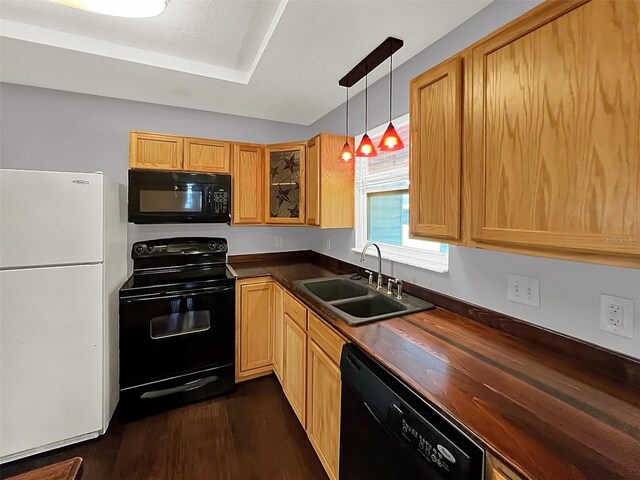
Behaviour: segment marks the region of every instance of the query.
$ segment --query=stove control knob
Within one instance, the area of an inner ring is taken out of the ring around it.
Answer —
[[[221,241],[219,241],[218,243],[217,241],[217,246],[218,250],[223,251],[224,251],[225,247],[225,243]]]
[[[216,243],[212,241],[213,242],[209,242],[208,246],[210,250],[215,250],[217,248]]]
[[[142,255],[147,249],[146,245],[144,244],[140,244],[135,246],[134,250],[137,255]]]
[[[155,251],[155,247],[153,245],[149,245],[147,248],[147,252],[149,253],[153,253]]]

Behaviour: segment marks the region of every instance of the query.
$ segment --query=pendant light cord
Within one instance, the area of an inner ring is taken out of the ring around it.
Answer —
[[[349,94],[348,96],[349,87],[346,87],[346,121],[345,130],[346,132],[345,141],[348,141],[349,133]]]
[[[389,113],[390,117],[389,120],[391,123],[392,117],[392,80],[393,60],[393,54],[391,54],[390,57],[390,70],[389,77],[390,75],[389,88]]]
[[[368,132],[368,71],[365,75],[365,134],[369,133]]]

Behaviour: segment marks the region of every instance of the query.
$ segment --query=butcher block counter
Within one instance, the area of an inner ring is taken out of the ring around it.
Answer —
[[[640,479],[640,362],[549,332],[502,318],[495,312],[470,309],[475,319],[440,307],[455,305],[455,300],[409,284],[406,291],[436,304],[436,309],[354,327],[350,326],[299,288],[294,281],[354,272],[355,266],[310,251],[289,255],[254,255],[230,257],[229,262],[239,278],[269,276],[294,295],[310,309],[412,388],[494,456],[505,463],[520,476],[532,480],[568,480],[572,479],[623,480]]]

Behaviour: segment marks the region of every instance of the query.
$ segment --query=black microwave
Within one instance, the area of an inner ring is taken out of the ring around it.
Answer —
[[[226,223],[230,222],[231,202],[231,175],[161,171],[129,170],[128,185],[128,221],[135,223]]]

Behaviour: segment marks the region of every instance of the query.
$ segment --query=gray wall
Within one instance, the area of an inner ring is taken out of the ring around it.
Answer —
[[[100,170],[119,181],[126,182],[128,155],[128,132],[133,129],[265,143],[305,139],[321,131],[343,133],[344,106],[339,107],[308,127],[191,110],[0,83],[0,167],[10,168],[80,171],[89,172]],[[391,262],[384,262],[384,271],[409,281],[522,319],[541,326],[579,338],[640,358],[640,271],[492,252],[453,246],[450,250],[450,270],[448,274],[439,274]],[[320,231],[308,228],[292,227],[230,227],[225,225],[179,226],[129,226],[129,242],[162,236],[199,235],[225,236],[229,239],[232,254],[311,248],[356,264],[359,257],[350,250],[354,245],[353,230]],[[496,1],[471,19],[394,71],[394,117],[408,112],[408,80],[419,74],[534,6],[538,2],[516,1]],[[629,340],[599,330],[599,293],[606,293],[634,299],[636,303],[636,340]],[[539,277],[541,282],[541,308],[534,308],[510,302],[506,299],[507,273],[514,273]],[[370,87],[369,124],[373,126],[387,122],[388,79],[384,78]],[[353,98],[351,133],[361,132],[363,123],[363,94]],[[374,268],[375,261],[369,257],[367,265]],[[283,241],[282,247],[275,247],[279,236]]]
[[[450,273],[440,274],[388,261],[384,261],[384,271],[411,282],[527,321],[544,327],[640,358],[640,270],[618,268],[524,256],[458,247],[450,247]],[[449,34],[394,70],[394,118],[409,111],[408,82],[414,77],[458,52],[539,3],[535,1],[496,1]],[[635,340],[619,337],[599,329],[599,293],[606,293],[635,300]],[[507,301],[507,276],[510,272],[540,278],[541,307],[536,308]],[[357,264],[359,255],[350,251],[354,244],[354,230],[322,231],[317,249],[324,253]],[[369,126],[375,126],[388,122],[388,78],[384,77],[369,88]],[[344,104],[312,124],[311,133],[324,131],[342,134],[344,127]],[[350,133],[362,134],[364,102],[363,93],[350,100]],[[367,264],[369,268],[375,267],[375,259],[368,257]]]
[[[87,172],[102,171],[114,180],[127,184],[129,130],[137,130],[168,133],[262,143],[271,143],[307,139],[309,129],[303,126],[221,114],[80,94],[9,84],[0,84],[0,167],[5,168]],[[153,226],[129,224],[129,244],[135,241],[166,236],[189,235],[220,236],[228,238],[232,253],[248,253],[311,248],[315,238],[312,231],[306,228],[248,227],[233,228],[226,225]],[[277,237],[282,237],[282,247],[276,247]]]

